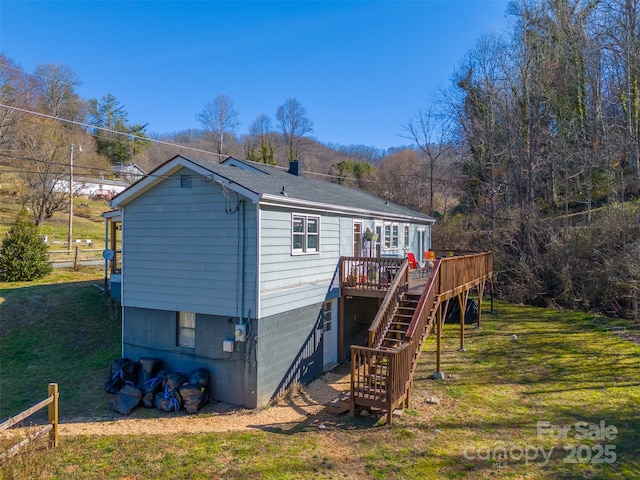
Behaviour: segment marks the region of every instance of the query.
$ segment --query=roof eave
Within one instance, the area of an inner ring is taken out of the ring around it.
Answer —
[[[186,168],[207,178],[210,178],[212,183],[217,183],[221,186],[229,189],[247,198],[256,204],[259,199],[259,195],[255,192],[240,185],[231,180],[189,160],[181,156],[176,156],[168,161],[146,176],[113,198],[110,204],[113,208],[120,208],[139,196],[170,176],[174,174],[182,168]]]
[[[314,202],[278,195],[267,194],[260,195],[259,205],[264,206],[274,206],[281,207],[296,208],[301,210],[329,212],[355,215],[368,216],[392,220],[401,221],[418,222],[433,225],[436,220],[428,216],[427,218],[413,215],[405,215],[396,213],[370,209],[365,209]]]

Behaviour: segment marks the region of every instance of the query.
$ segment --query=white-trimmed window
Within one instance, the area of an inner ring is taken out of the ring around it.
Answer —
[[[353,222],[353,256],[358,257],[362,256],[363,244],[363,222]]]
[[[404,233],[403,244],[405,249],[409,249],[410,241],[409,243],[410,237],[410,227],[407,223],[404,226]]]
[[[177,331],[177,344],[179,347],[190,348],[195,348],[195,325],[196,315],[192,312],[178,312]]]
[[[399,244],[399,228],[398,224],[384,224],[384,249],[397,249]]]
[[[320,217],[308,215],[292,214],[292,254],[318,253],[320,250],[319,240],[320,236]]]

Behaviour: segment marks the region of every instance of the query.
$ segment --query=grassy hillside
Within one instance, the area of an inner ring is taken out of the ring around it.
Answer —
[[[329,428],[320,430],[310,422],[278,429],[268,425],[251,432],[198,435],[110,436],[63,437],[57,451],[39,450],[28,462],[17,458],[0,471],[8,478],[61,478],[69,479],[226,478],[391,478],[594,479],[632,479],[640,477],[640,347],[619,333],[637,333],[632,324],[582,314],[497,303],[494,315],[485,313],[482,329],[467,329],[466,352],[460,352],[456,326],[446,326],[443,365],[447,378],[437,382],[429,378],[434,369],[434,341],[428,341],[417,372],[409,409],[388,428],[384,423],[337,415]],[[101,390],[111,362],[120,352],[120,324],[117,312],[94,285],[102,280],[97,272],[84,271],[79,273],[57,272],[38,284],[0,284],[0,352],[0,414],[1,420],[45,397],[48,382],[59,382],[61,416],[66,422],[72,419],[120,417],[108,409],[109,396]],[[157,415],[155,410],[137,409],[135,415]]]
[[[104,221],[100,216],[103,212],[111,210],[103,200],[91,200],[86,197],[74,197],[73,239],[91,239],[102,247],[105,232]],[[8,231],[22,207],[20,196],[13,193],[18,191],[18,185],[12,173],[6,173],[7,168],[0,167],[0,176],[2,188],[0,190],[0,238],[4,238],[4,234]],[[62,211],[56,212],[51,219],[47,219],[40,228],[40,233],[49,237],[49,241],[51,249],[63,249],[62,244],[68,240],[68,208]]]

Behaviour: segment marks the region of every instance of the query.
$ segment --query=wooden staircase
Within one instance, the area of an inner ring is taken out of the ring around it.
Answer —
[[[369,330],[369,347],[351,346],[351,384],[350,413],[354,415],[356,406],[378,408],[387,412],[387,424],[391,424],[392,411],[401,406],[407,407],[414,374],[424,343],[438,321],[442,322],[441,305],[444,300],[465,294],[470,288],[478,287],[481,301],[483,282],[491,277],[493,256],[489,253],[473,255],[458,258],[446,259],[444,269],[442,260],[437,261],[420,296],[408,294],[408,270],[406,261],[388,292]],[[438,366],[439,360],[441,327],[438,331]]]
[[[387,326],[384,330],[384,334],[379,341],[374,347],[379,349],[390,350],[394,349],[406,342],[406,334],[420,299],[420,295],[412,295],[407,293],[403,293],[400,298],[397,304],[395,312]]]

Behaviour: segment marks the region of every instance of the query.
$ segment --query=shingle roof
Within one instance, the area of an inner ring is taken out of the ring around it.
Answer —
[[[294,175],[285,170],[265,164],[229,158],[226,162],[231,164],[213,162],[196,158],[181,156],[186,160],[229,180],[261,196],[276,196],[285,197],[282,192],[286,192],[286,199],[336,206],[340,208],[374,212],[378,212],[383,216],[398,216],[409,217],[431,223],[435,221],[432,217],[359,190],[340,185],[303,176]],[[232,166],[233,162],[241,166]]]

